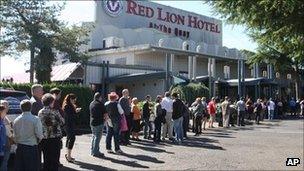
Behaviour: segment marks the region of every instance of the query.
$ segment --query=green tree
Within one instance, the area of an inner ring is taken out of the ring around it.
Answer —
[[[88,30],[86,28],[79,26],[68,27],[67,24],[59,20],[58,17],[63,9],[65,3],[58,4],[51,3],[46,0],[34,0],[30,1],[26,0],[2,0],[0,8],[0,25],[2,29],[2,35],[0,41],[0,55],[4,55],[19,56],[21,52],[30,50],[31,54],[31,62],[30,66],[31,76],[30,80],[32,81],[34,71],[36,71],[36,77],[39,82],[50,82],[50,74],[52,70],[52,65],[56,58],[56,55],[62,55],[74,62],[88,59],[88,55],[84,52],[80,50],[80,46],[88,41],[86,38]]]
[[[258,43],[258,47],[256,53],[249,53],[249,64],[264,62],[268,62],[275,65],[276,70],[281,71],[292,70],[296,76],[296,94],[298,98],[301,93],[299,88],[300,82],[301,70],[304,66],[304,2],[301,0],[259,0],[255,1],[249,0],[227,0],[223,1],[208,1],[207,3],[212,6],[216,14],[220,15],[224,19],[226,19],[228,23],[243,25],[247,28],[248,33],[251,38]]]

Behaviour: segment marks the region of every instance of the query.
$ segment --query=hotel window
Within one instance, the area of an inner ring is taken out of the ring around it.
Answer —
[[[263,77],[267,77],[267,71],[265,71],[261,72],[264,73],[262,75]]]
[[[291,74],[287,74],[287,79],[291,79],[291,77],[292,79]]]
[[[230,66],[225,65],[224,68],[224,78],[226,79],[230,79]]]
[[[255,77],[255,69],[253,68],[249,71],[251,71],[251,77]]]
[[[280,73],[278,72],[276,72],[276,78],[280,78]]]

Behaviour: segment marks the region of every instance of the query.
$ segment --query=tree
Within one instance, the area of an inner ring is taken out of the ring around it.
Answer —
[[[21,52],[31,50],[31,63],[30,67],[31,75],[31,82],[33,79],[33,72],[36,71],[36,77],[39,82],[50,82],[52,66],[57,54],[60,54],[72,61],[77,61],[86,60],[88,56],[86,53],[81,51],[79,47],[87,42],[87,40],[83,38],[87,36],[87,31],[84,27],[76,26],[68,27],[66,23],[62,22],[58,18],[65,4],[52,4],[45,0],[34,0],[30,1],[24,0],[2,0],[0,8],[0,25],[3,31],[3,35],[0,40],[0,55],[5,55],[18,56]]]
[[[280,71],[289,70],[289,69],[293,70],[296,76],[296,96],[299,97],[301,89],[299,87],[301,74],[300,69],[304,67],[304,4],[302,0],[260,0],[256,1],[248,0],[228,0],[224,1],[208,1],[218,15],[227,20],[228,23],[233,24],[238,24],[246,26],[249,36],[258,43],[257,52],[249,56],[249,64],[258,63],[267,61],[275,66],[276,70]]]

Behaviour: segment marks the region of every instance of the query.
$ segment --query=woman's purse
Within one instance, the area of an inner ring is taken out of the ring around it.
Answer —
[[[120,124],[120,131],[123,132],[128,131],[128,128],[126,119],[125,114],[123,114],[121,115]]]

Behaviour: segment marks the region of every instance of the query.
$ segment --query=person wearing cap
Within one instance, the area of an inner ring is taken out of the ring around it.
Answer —
[[[112,137],[114,137],[114,142],[115,150],[116,154],[120,154],[123,153],[120,148],[119,142],[120,122],[121,115],[125,114],[119,102],[117,102],[118,96],[115,92],[110,92],[112,93],[108,94],[108,100],[105,104],[106,110],[108,115],[107,118],[107,127],[108,125],[106,140],[106,149],[108,153],[114,153],[112,150],[111,144],[112,140]]]
[[[244,101],[244,99],[242,96],[239,101],[236,104],[238,114],[237,115],[237,125],[240,126],[245,126],[244,121],[245,113],[246,109],[246,105]]]
[[[225,99],[221,104],[222,112],[223,122],[223,126],[224,128],[228,128],[229,126],[230,110],[230,104],[228,100],[228,96],[226,96]]]
[[[36,171],[40,170],[40,163],[38,153],[38,144],[43,138],[42,124],[39,118],[31,113],[31,108],[32,106],[30,100],[23,100],[20,104],[21,109],[23,113],[17,117],[14,121],[13,128],[14,135],[14,139],[17,145],[17,148],[15,156],[15,171],[23,170],[27,170]]]

